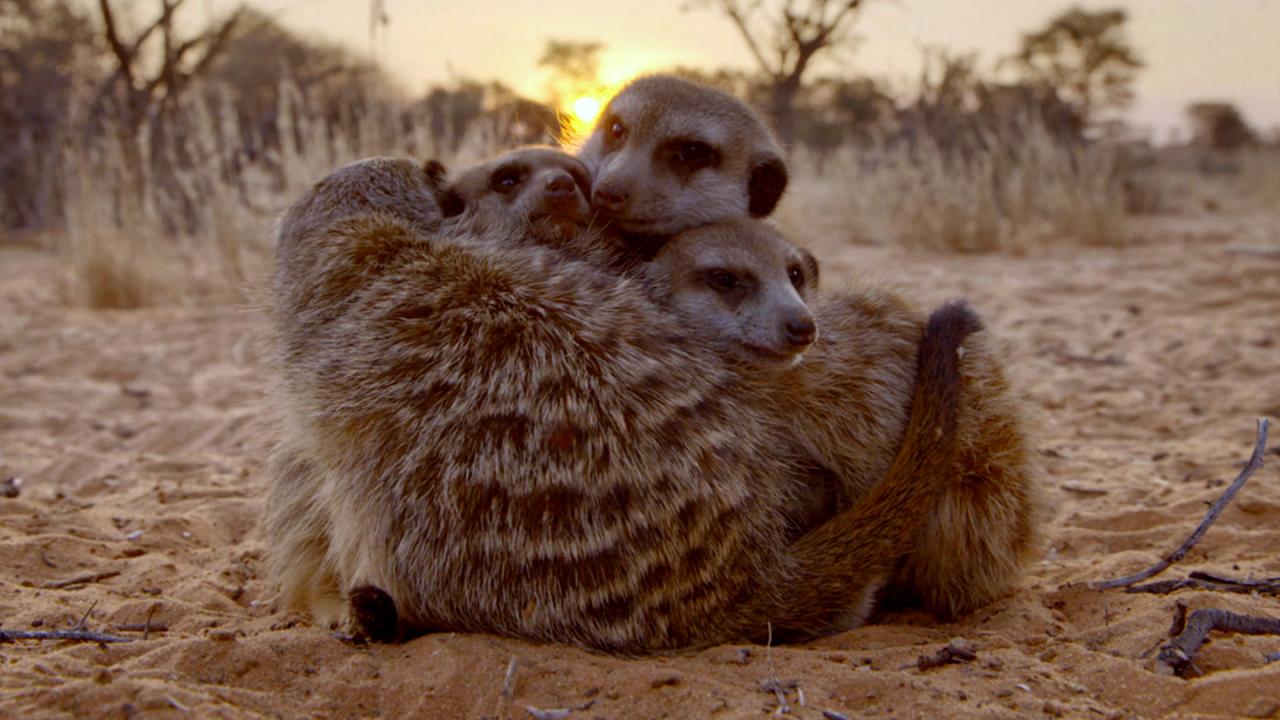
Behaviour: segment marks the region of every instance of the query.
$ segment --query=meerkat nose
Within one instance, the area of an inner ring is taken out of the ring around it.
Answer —
[[[805,317],[801,318],[794,318],[787,321],[784,326],[785,335],[787,342],[796,347],[801,348],[812,344],[816,337],[816,327],[812,318]]]
[[[615,183],[606,181],[596,188],[592,196],[592,204],[606,210],[617,210],[622,208],[628,200],[628,194],[626,190]]]
[[[569,197],[575,194],[577,190],[577,185],[571,176],[563,172],[554,174],[547,182],[546,187],[547,195],[553,197]]]

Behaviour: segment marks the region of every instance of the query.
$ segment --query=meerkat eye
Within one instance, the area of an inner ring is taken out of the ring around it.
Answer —
[[[609,127],[609,133],[612,139],[616,141],[620,140],[626,135],[626,128],[620,120],[614,119]]]
[[[797,290],[802,289],[805,283],[804,273],[799,266],[791,266],[788,270],[788,276],[791,283]]]
[[[709,286],[718,292],[725,293],[731,292],[737,289],[740,285],[739,278],[733,273],[727,270],[721,269],[714,269],[706,272],[706,280]]]
[[[716,151],[706,143],[695,141],[681,142],[675,152],[675,160],[691,172],[714,164],[716,159]]]
[[[523,181],[523,176],[519,168],[507,167],[495,171],[491,179],[491,184],[494,190],[505,193],[509,192],[518,186]]]

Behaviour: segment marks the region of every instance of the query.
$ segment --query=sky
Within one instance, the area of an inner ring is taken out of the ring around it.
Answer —
[[[547,39],[602,42],[603,80],[614,84],[638,72],[678,66],[754,68],[750,54],[728,19],[696,0],[485,0],[382,0],[389,23],[370,37],[370,0],[249,0],[292,29],[345,44],[365,54],[371,54],[412,93],[460,76],[503,82],[530,97],[543,98],[546,76],[536,65]],[[1128,37],[1146,64],[1136,84],[1136,101],[1125,116],[1131,123],[1152,129],[1160,140],[1185,123],[1184,106],[1199,99],[1235,102],[1253,126],[1264,129],[1280,127],[1280,0],[1083,0],[1086,8],[1122,7],[1129,12]],[[814,69],[816,73],[871,75],[905,90],[918,75],[923,47],[942,47],[955,51],[977,51],[983,70],[1015,50],[1021,33],[1040,27],[1071,3],[1067,0],[868,0],[855,26],[859,44],[828,57]],[[204,0],[205,13],[214,14],[231,5],[230,0]]]

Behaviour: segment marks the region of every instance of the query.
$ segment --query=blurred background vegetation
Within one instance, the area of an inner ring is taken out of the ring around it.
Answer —
[[[68,299],[97,307],[123,307],[215,297],[240,298],[270,265],[271,222],[294,195],[341,163],[380,153],[434,159],[457,168],[514,145],[543,142],[572,144],[610,91],[598,82],[601,43],[549,39],[537,63],[547,77],[544,98],[522,97],[504,84],[461,77],[418,94],[405,92],[384,68],[347,48],[299,36],[259,10],[243,6],[200,27],[184,16],[185,0],[68,2],[64,0],[0,0],[0,237],[66,252]],[[1017,52],[984,69],[975,56],[928,47],[920,77],[904,91],[869,76],[816,74],[813,60],[850,47],[864,0],[694,0],[687,11],[717,13],[751,52],[753,70],[669,69],[730,91],[761,109],[791,152],[794,183],[779,219],[805,230],[799,241],[882,243],[941,250],[1026,252],[1051,244],[1121,245],[1132,239],[1125,222],[1136,215],[1280,207],[1280,139],[1255,130],[1232,104],[1206,99],[1185,109],[1194,133],[1184,145],[1156,147],[1119,119],[1144,62],[1127,40],[1124,10],[1069,7],[1023,34]],[[371,28],[386,20],[374,1]]]

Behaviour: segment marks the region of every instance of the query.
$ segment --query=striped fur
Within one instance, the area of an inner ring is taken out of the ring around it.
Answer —
[[[372,585],[390,594],[403,621],[414,628],[487,631],[632,653],[765,635],[766,626],[808,634],[864,620],[874,593],[924,529],[924,515],[895,509],[932,506],[948,487],[945,469],[955,464],[950,436],[959,388],[954,346],[918,368],[943,367],[913,400],[902,449],[880,483],[832,519],[789,545],[788,509],[796,493],[794,445],[759,385],[651,300],[639,284],[549,249],[449,228],[431,208],[436,178],[405,161],[371,160],[342,168],[299,201],[282,220],[277,247],[276,303],[283,424],[265,522],[272,570],[287,601],[308,607],[322,620],[343,620],[341,598],[353,587]]]

